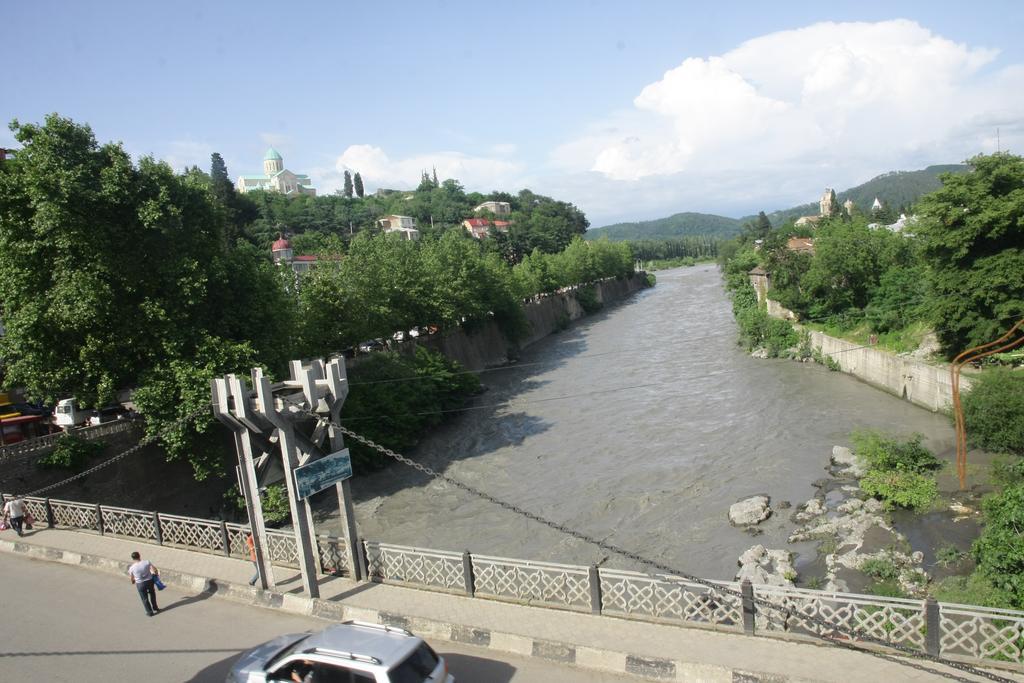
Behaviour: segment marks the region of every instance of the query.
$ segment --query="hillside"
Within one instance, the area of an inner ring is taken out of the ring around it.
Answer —
[[[741,224],[739,220],[718,215],[684,212],[660,219],[639,222],[621,223],[588,230],[585,235],[587,240],[597,239],[606,235],[613,241],[644,239],[662,239],[690,235],[705,235],[726,238],[732,237],[739,233]]]
[[[756,215],[736,219],[718,215],[684,212],[660,219],[639,222],[621,223],[587,230],[585,239],[597,239],[606,235],[612,240],[664,239],[688,235],[705,235],[715,237],[729,238],[739,233],[743,223],[756,218]],[[964,172],[969,167],[959,164],[932,165],[919,171],[895,171],[880,175],[862,184],[837,193],[837,199],[841,204],[850,198],[861,212],[867,213],[876,197],[894,210],[912,205],[919,197],[940,188],[939,174],[947,172]],[[772,212],[767,215],[775,227],[804,215],[818,215],[819,208],[817,196],[813,202]]]
[[[864,213],[869,212],[875,198],[897,211],[902,207],[909,207],[920,197],[939,188],[941,184],[938,177],[941,173],[952,172],[965,172],[969,167],[959,164],[948,164],[931,166],[917,171],[895,171],[880,175],[862,184],[837,193],[837,198],[840,204],[851,198],[858,210]],[[779,225],[789,220],[805,215],[816,215],[819,210],[818,201],[774,212],[767,214],[773,225]],[[743,217],[742,222],[755,218],[756,216]]]

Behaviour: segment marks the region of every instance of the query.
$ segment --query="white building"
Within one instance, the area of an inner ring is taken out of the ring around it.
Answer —
[[[283,266],[289,266],[298,274],[303,274],[308,272],[315,267],[318,259],[315,255],[306,255],[294,256],[289,240],[281,236],[271,245],[273,261],[276,265]]]
[[[284,168],[283,158],[272,146],[264,156],[264,175],[240,175],[236,183],[236,188],[242,193],[258,190],[274,191],[287,195],[306,195],[315,196],[317,190],[310,186],[311,181],[307,175],[295,173]]]
[[[483,211],[488,211],[496,216],[505,216],[510,215],[511,211],[510,203],[506,202],[488,201],[477,206],[473,209],[474,213],[479,213]]]

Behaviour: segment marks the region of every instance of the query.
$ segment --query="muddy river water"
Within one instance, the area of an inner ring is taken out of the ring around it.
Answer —
[[[851,429],[872,428],[900,434],[924,433],[929,447],[948,460],[954,437],[947,419],[815,364],[753,359],[736,345],[737,331],[717,267],[703,266],[657,272],[658,284],[526,349],[516,366],[480,375],[488,390],[423,441],[410,455],[435,469],[551,519],[692,574],[732,579],[738,555],[755,543],[798,551],[805,563],[814,555],[812,546],[787,546],[789,509],[762,523],[764,533],[755,539],[727,522],[729,504],[758,492],[796,505],[814,496],[813,481],[823,478],[833,444],[847,445]],[[364,538],[413,546],[575,564],[605,561],[607,566],[636,568],[629,561],[613,556],[397,464],[353,482],[359,528]]]

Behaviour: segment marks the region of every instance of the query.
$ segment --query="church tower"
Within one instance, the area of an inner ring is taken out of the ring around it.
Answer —
[[[283,170],[283,157],[272,147],[267,150],[264,159],[264,172],[267,177],[271,177]]]

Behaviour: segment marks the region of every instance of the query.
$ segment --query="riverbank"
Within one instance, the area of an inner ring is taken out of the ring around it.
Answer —
[[[507,363],[517,358],[521,351],[530,347],[554,333],[564,330],[573,322],[582,318],[588,314],[581,297],[583,292],[592,292],[594,300],[602,307],[618,302],[647,287],[647,274],[641,271],[628,278],[611,278],[549,294],[539,296],[522,306],[530,329],[522,340],[511,341],[496,322],[490,321],[471,330],[459,328],[443,335],[422,340],[413,339],[398,346],[404,348],[420,345],[437,351],[466,368],[475,371]]]
[[[949,364],[928,359],[936,349],[924,348],[919,352],[908,354],[899,354],[838,338],[817,330],[801,328],[796,315],[776,302],[763,296],[763,290],[756,288],[760,300],[765,303],[767,312],[771,317],[793,323],[795,328],[808,334],[811,351],[834,365],[839,371],[853,376],[881,390],[934,412],[945,411],[952,405],[952,383]],[[971,387],[971,378],[962,376],[960,381],[961,391]]]

